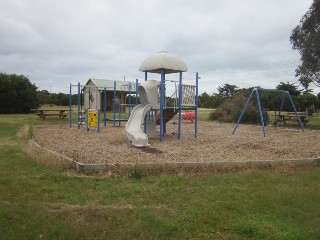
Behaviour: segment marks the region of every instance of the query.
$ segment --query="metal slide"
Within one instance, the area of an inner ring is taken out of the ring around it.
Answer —
[[[131,141],[133,146],[140,147],[145,147],[149,146],[148,142],[148,138],[147,136],[142,129],[144,118],[147,113],[151,108],[150,104],[143,105],[145,104],[140,104],[133,108],[133,109],[130,117],[127,123],[126,128],[126,137]]]

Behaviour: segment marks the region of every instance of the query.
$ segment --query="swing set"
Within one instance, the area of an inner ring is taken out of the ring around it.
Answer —
[[[263,116],[262,109],[261,101],[259,91],[263,91],[274,92],[282,93],[282,97],[279,110],[277,116],[276,114],[277,117],[274,123],[275,128],[277,127],[280,120],[281,111],[282,111],[286,97],[288,97],[294,111],[297,120],[302,131],[304,131],[304,127],[303,126],[300,118],[296,109],[292,98],[288,91],[282,90],[267,89],[261,88],[254,88],[251,92],[242,111],[238,120],[233,130],[232,134],[235,134],[236,131],[238,126],[239,125],[246,110],[250,101],[254,95],[254,93],[255,93],[257,100],[260,117],[262,128],[262,133],[264,137],[266,137],[266,133],[264,120]]]

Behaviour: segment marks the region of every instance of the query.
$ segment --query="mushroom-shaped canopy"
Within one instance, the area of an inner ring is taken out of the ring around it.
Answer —
[[[158,53],[157,53],[149,57],[143,61],[139,69],[142,72],[161,73],[161,69],[162,70],[166,73],[173,73],[184,72],[188,71],[187,65],[185,64],[183,60],[176,56],[170,53],[163,51]]]

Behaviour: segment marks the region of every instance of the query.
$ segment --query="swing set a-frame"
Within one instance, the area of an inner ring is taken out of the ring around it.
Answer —
[[[277,116],[275,123],[274,121],[275,127],[275,129],[278,125],[278,124],[280,117],[281,111],[282,111],[285,99],[287,96],[289,99],[291,104],[300,127],[302,131],[304,131],[304,127],[303,126],[300,118],[297,112],[293,101],[291,96],[288,91],[282,90],[267,89],[259,88],[254,88],[251,92],[242,111],[238,120],[233,130],[232,134],[234,134],[235,133],[238,126],[239,125],[246,110],[250,101],[254,95],[254,93],[255,93],[257,100],[261,123],[263,136],[266,137],[266,133],[263,115],[262,111],[262,107],[260,97],[259,91],[263,91],[276,92],[282,93],[282,97],[279,110]]]

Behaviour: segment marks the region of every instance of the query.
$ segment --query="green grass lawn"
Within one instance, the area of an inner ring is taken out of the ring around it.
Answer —
[[[17,138],[18,129],[25,124],[68,124],[68,121],[51,118],[45,121],[38,120],[33,114],[26,115],[0,115],[0,239],[320,239],[320,168],[284,172],[268,171],[253,171],[223,174],[213,174],[201,176],[160,176],[136,178],[125,177],[117,178],[104,178],[81,175],[70,170],[66,171],[57,167],[46,165],[39,161],[30,157],[23,152]]]
[[[216,109],[204,108],[199,108],[198,111],[198,117],[199,121],[209,121],[209,114]]]

